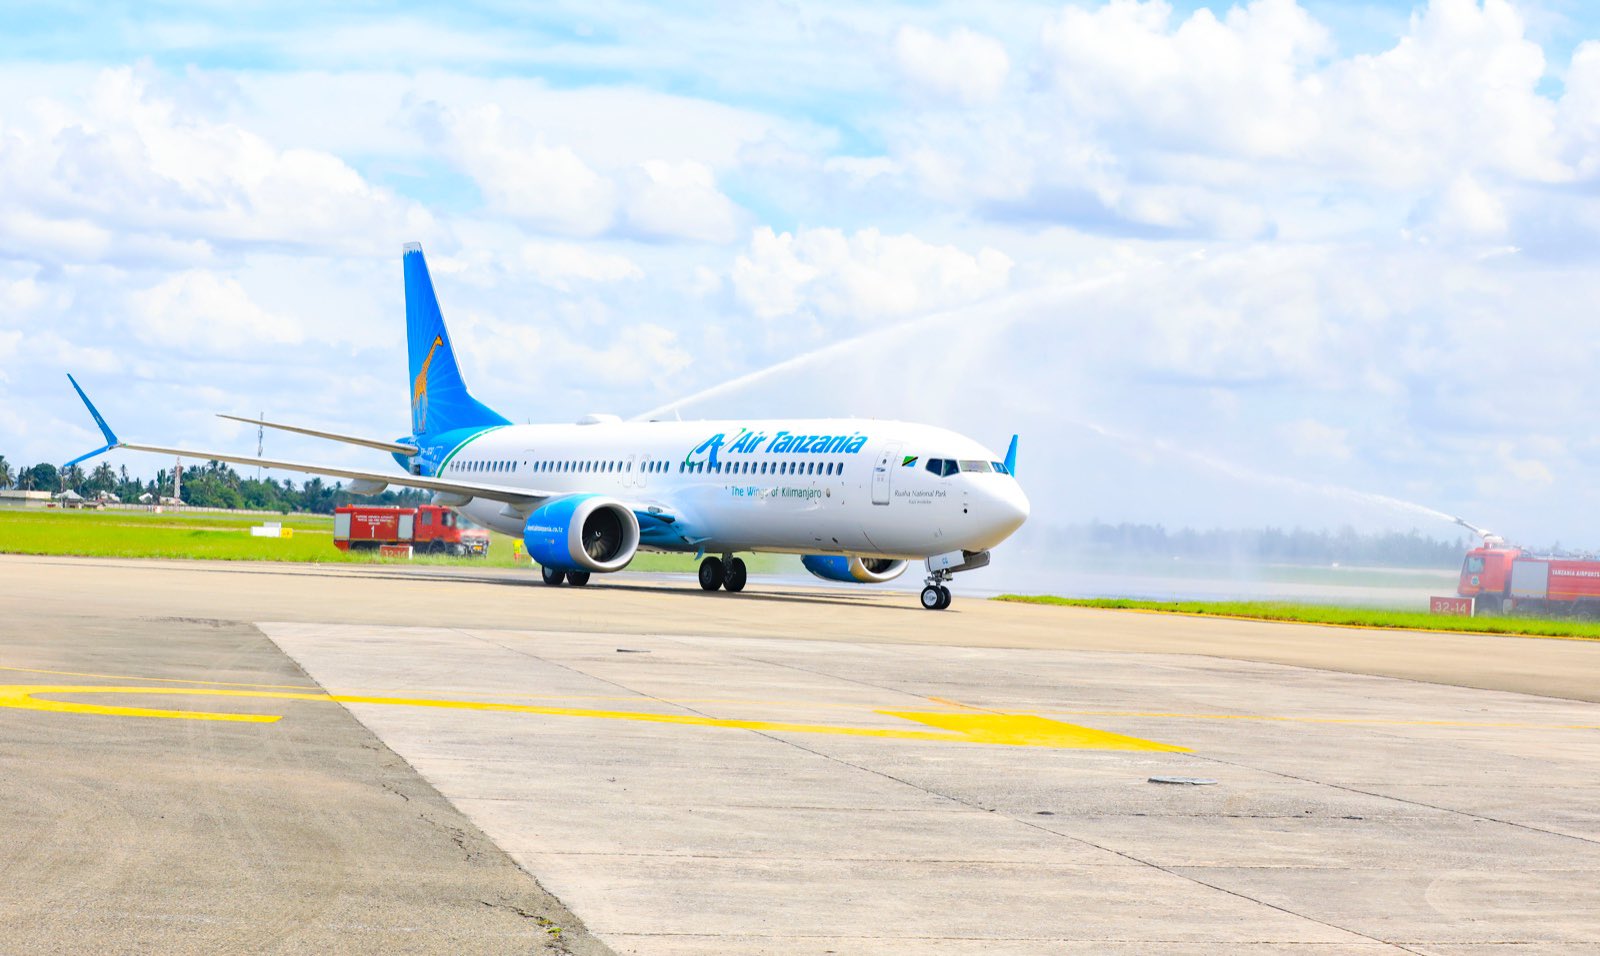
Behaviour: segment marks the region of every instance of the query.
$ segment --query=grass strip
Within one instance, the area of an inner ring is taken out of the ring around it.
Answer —
[[[442,557],[419,555],[412,559],[379,557],[371,552],[343,552],[333,546],[331,515],[235,515],[213,512],[157,513],[148,511],[0,509],[0,553],[63,556],[326,563],[417,564],[473,567],[532,568],[526,557],[515,557],[512,537],[491,533],[488,557]],[[647,572],[694,573],[699,564],[693,555],[639,552],[626,570]],[[782,558],[775,555],[742,555],[752,573],[771,573],[780,569]],[[290,538],[262,538],[249,535],[249,527],[273,521],[294,530]]]
[[[1230,618],[1384,629],[1441,631],[1476,634],[1536,636],[1591,640],[1600,640],[1600,622],[1557,620],[1514,615],[1467,618],[1431,614],[1427,612],[1278,602],[1230,601],[1159,601],[1124,599],[1070,598],[1045,595],[1005,594],[994,599],[1008,602]]]

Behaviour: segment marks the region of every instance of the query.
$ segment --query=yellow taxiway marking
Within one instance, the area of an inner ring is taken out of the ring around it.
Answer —
[[[1037,710],[1033,714],[1043,717],[1102,717],[1154,719],[1280,722],[1314,724],[1550,730],[1598,730],[1600,724],[1402,719],[1367,717],[1336,717],[1097,710]],[[208,687],[314,691],[305,685],[262,684],[78,672],[0,665],[0,671],[107,679],[202,685],[194,691],[141,688],[144,693],[219,695],[224,692],[204,689]],[[798,700],[771,700],[714,697],[700,698],[661,698],[660,703],[679,705],[767,706],[832,710],[862,710],[862,705]],[[103,712],[123,715],[194,718],[194,712],[146,711],[136,708],[107,708],[91,711],[90,706],[64,704],[58,707],[33,707],[29,709],[60,709],[64,712]],[[589,701],[632,702],[640,698],[622,695],[518,695],[504,695],[503,700]],[[965,711],[976,711],[1002,717],[1013,716],[930,695],[925,700]],[[17,706],[6,695],[20,689],[33,693],[43,689],[35,685],[0,686],[0,707]],[[529,712],[584,716],[601,712],[554,708],[531,708]],[[309,700],[358,700],[353,693],[331,696],[311,692],[300,697]],[[272,722],[278,717],[262,718],[249,715],[216,715],[210,718],[254,722]],[[413,700],[367,690],[360,697],[365,700]],[[475,708],[500,708],[496,702],[471,702]],[[103,693],[107,688],[94,687],[86,689]],[[899,714],[893,711],[876,710],[884,714]],[[271,696],[262,694],[248,694],[244,696]]]
[[[1555,723],[1409,719],[1366,717],[1339,718],[1335,717],[1179,713],[1159,712],[1060,710],[1040,710],[1041,715],[1193,720],[1280,722],[1315,724],[1511,729],[1556,730],[1600,730],[1600,724],[1567,724]]]
[[[881,710],[876,712],[939,730],[864,727],[705,717],[696,715],[549,707],[506,703],[191,687],[29,685],[0,685],[0,708],[99,715],[267,723],[281,719],[281,715],[247,714],[172,710],[106,705],[40,698],[88,695],[156,695],[291,700],[431,708],[615,720],[675,725],[876,738],[1077,749],[1187,752],[1187,748],[1114,734],[1032,715],[924,713]]]

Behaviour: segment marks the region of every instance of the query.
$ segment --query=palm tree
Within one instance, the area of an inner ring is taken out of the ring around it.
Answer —
[[[14,479],[10,463],[6,460],[4,456],[0,454],[0,489],[4,489],[9,488],[13,485]]]

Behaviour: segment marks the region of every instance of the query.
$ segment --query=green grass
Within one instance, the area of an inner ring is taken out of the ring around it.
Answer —
[[[1467,633],[1531,635],[1600,640],[1600,622],[1571,621],[1533,618],[1516,615],[1468,618],[1435,615],[1424,612],[1271,602],[1187,601],[1155,601],[1120,599],[1087,599],[1007,594],[995,599],[1012,602],[1106,609],[1147,611],[1167,613],[1380,628],[1456,631]]]
[[[71,556],[334,563],[406,563],[405,559],[380,558],[369,553],[352,554],[338,550],[332,543],[332,517],[327,515],[249,515],[185,512],[0,509],[0,553]],[[528,560],[514,558],[514,538],[492,533],[488,558],[417,557],[409,563],[475,567],[530,567]],[[633,571],[694,573],[698,564],[693,555],[640,553],[628,567]],[[294,530],[290,538],[260,538],[249,535],[249,527],[275,521]],[[775,571],[782,559],[771,555],[744,555],[749,571],[760,573]]]

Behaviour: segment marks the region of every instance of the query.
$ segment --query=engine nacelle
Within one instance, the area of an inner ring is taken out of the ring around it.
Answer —
[[[639,524],[632,510],[616,500],[596,495],[569,495],[552,500],[530,513],[524,525],[523,539],[529,556],[541,566],[565,571],[615,572],[629,564],[636,552],[640,538]]]
[[[908,565],[907,561],[853,556],[821,555],[807,555],[802,558],[803,566],[813,575],[825,580],[849,583],[880,583],[892,580],[903,574]]]

